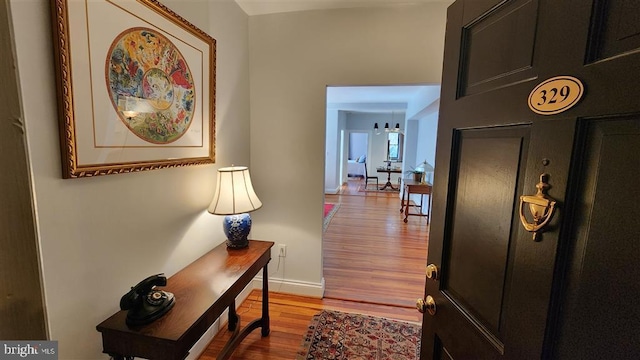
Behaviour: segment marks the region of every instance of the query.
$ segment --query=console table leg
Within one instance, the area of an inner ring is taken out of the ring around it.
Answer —
[[[110,353],[109,355],[111,359],[116,360],[134,360],[134,357],[132,356],[125,356],[118,354],[112,354]]]
[[[228,308],[228,330],[233,332],[236,328],[239,321],[239,318],[236,312],[235,303],[235,299],[234,299]]]
[[[268,268],[266,264],[263,268],[263,273],[262,306],[261,333],[263,337],[269,336],[270,331],[269,307],[268,294]]]
[[[219,360],[228,360],[233,351],[237,346],[250,332],[259,327],[261,328],[261,335],[264,337],[268,336],[270,332],[270,326],[268,302],[268,268],[266,264],[263,268],[263,279],[262,302],[262,317],[251,322],[244,328],[240,331],[233,334],[225,346],[218,355],[216,359]],[[234,309],[233,313],[230,307],[229,312],[229,321],[230,327],[232,322],[231,320],[232,314],[237,317]],[[231,327],[228,329],[232,330]]]

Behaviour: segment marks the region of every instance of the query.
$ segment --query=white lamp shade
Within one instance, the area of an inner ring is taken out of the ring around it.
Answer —
[[[216,189],[213,199],[208,209],[209,213],[220,215],[230,215],[250,212],[259,209],[262,205],[253,188],[248,168],[245,166],[233,166],[218,169]]]

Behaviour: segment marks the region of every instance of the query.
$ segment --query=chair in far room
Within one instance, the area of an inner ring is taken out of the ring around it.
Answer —
[[[368,174],[367,165],[365,161],[364,165],[365,175],[365,188],[364,188],[366,191],[368,184],[369,180],[375,180],[376,182],[376,189],[380,188],[379,187],[379,178],[376,176],[369,176]]]

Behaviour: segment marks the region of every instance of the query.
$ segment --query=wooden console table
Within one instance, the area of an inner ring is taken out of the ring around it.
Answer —
[[[427,224],[429,224],[429,220],[431,207],[431,200],[432,184],[424,183],[410,179],[404,179],[404,190],[402,196],[400,212],[404,212],[405,216],[403,222],[408,223],[408,216],[422,216],[427,218]],[[418,205],[410,203],[410,194],[420,194],[420,204]],[[429,197],[427,204],[427,210],[426,214],[422,214],[423,200],[423,195],[428,195]],[[409,207],[415,207],[420,211],[417,213],[409,213]]]
[[[242,249],[228,249],[224,243],[218,246],[166,280],[168,285],[162,289],[174,294],[176,300],[174,307],[160,319],[146,325],[130,327],[125,324],[127,311],[119,311],[97,326],[97,330],[102,333],[103,351],[116,359],[139,357],[150,359],[184,359],[191,348],[228,307],[229,311],[228,329],[235,332],[217,358],[221,360],[229,357],[237,345],[253,330],[260,327],[262,336],[266,336],[270,333],[268,306],[268,278],[267,265],[271,258],[271,249],[273,242],[250,240],[249,247]],[[263,270],[262,317],[253,321],[240,331],[240,320],[235,308],[235,299],[261,270]]]

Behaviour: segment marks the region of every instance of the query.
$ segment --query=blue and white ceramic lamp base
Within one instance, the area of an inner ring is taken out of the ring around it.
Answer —
[[[223,222],[223,229],[227,239],[226,244],[228,248],[237,249],[244,248],[249,245],[248,238],[251,228],[251,216],[247,213],[241,213],[243,214],[229,215],[225,216]]]

